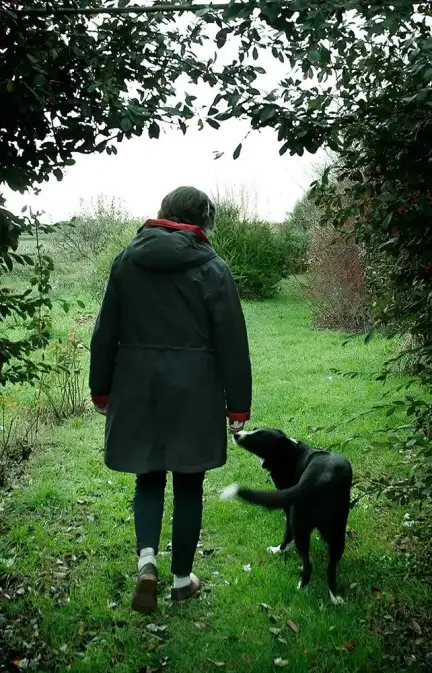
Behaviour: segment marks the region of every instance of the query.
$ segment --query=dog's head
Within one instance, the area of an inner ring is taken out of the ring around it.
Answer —
[[[287,437],[281,430],[265,428],[256,428],[251,431],[242,431],[234,434],[233,437],[235,444],[247,450],[257,456],[260,460],[264,469],[271,470],[279,465],[282,461],[284,462],[293,458],[299,447],[297,440]]]

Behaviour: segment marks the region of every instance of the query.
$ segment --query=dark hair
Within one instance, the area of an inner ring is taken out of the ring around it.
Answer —
[[[193,187],[180,187],[170,193],[163,199],[158,216],[160,219],[164,219],[180,223],[197,225],[204,230],[210,230],[214,227],[215,213],[215,205],[205,193]]]

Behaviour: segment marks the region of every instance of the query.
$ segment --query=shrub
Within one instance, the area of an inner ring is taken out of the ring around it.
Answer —
[[[84,359],[85,350],[83,345],[72,332],[66,341],[60,340],[50,343],[47,349],[47,355],[52,358],[52,369],[50,373],[42,378],[40,385],[42,401],[44,405],[44,411],[47,417],[51,417],[57,424],[68,418],[83,415],[86,410],[88,396],[85,364]]]
[[[121,236],[124,228],[131,218],[124,204],[115,198],[108,200],[100,194],[96,200],[87,204],[81,201],[81,212],[69,222],[62,223],[55,235],[55,243],[57,248],[68,256],[68,259],[93,261],[98,254],[103,251],[112,239]]]
[[[304,273],[307,269],[310,251],[311,240],[311,236],[310,232],[293,226],[290,221],[281,224],[278,230],[279,242],[283,251],[285,264],[284,274],[287,276],[294,274]]]
[[[320,224],[321,218],[321,211],[317,205],[307,192],[304,197],[296,202],[291,213],[287,214],[285,221],[285,223],[298,230],[309,232],[314,229]]]
[[[19,399],[12,395],[0,393],[0,488],[6,486],[14,475],[21,464],[28,459],[32,451],[38,444],[38,436],[41,424],[41,411],[39,403],[40,394],[38,390],[33,389],[34,393],[31,406],[25,406],[20,403]]]
[[[110,269],[114,258],[132,239],[135,235],[140,224],[134,221],[124,223],[123,227],[112,233],[106,242],[102,251],[95,257],[92,274],[90,282],[92,292],[97,299],[101,299],[108,279]]]
[[[282,238],[268,223],[253,219],[242,219],[240,208],[235,202],[225,199],[218,202],[215,230],[211,237],[211,242],[216,251],[229,266],[234,277],[241,297],[247,299],[264,299],[274,296],[277,291],[286,271],[286,255],[282,243]]]
[[[369,326],[369,315],[367,306],[369,298],[365,280],[364,260],[360,249],[350,238],[328,226],[319,226],[313,231],[309,265],[309,272],[304,286],[308,298],[312,300],[316,309],[315,316],[316,325],[322,328],[339,329],[351,332],[365,332]]]

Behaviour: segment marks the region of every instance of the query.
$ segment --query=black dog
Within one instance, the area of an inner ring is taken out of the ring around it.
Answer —
[[[311,579],[312,567],[309,556],[310,536],[313,529],[317,528],[328,546],[329,558],[327,577],[331,600],[335,603],[344,603],[336,591],[336,567],[344,552],[347,520],[350,508],[350,491],[352,480],[352,470],[350,462],[342,455],[312,448],[294,439],[287,438],[283,431],[272,429],[256,429],[250,432],[240,432],[234,435],[234,442],[259,457],[263,468],[269,472],[278,491],[252,490],[234,485],[228,486],[223,492],[220,498],[228,500],[237,496],[251,503],[274,509],[284,509],[286,516],[286,530],[281,546],[268,549],[273,552],[286,551],[293,539],[303,563],[302,573],[299,588],[304,589]]]

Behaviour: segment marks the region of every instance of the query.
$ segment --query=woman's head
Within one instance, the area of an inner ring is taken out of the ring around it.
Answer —
[[[161,219],[165,219],[179,223],[197,225],[204,230],[210,230],[214,227],[215,213],[215,205],[205,193],[193,187],[179,187],[164,198],[162,202],[158,216]]]

